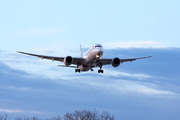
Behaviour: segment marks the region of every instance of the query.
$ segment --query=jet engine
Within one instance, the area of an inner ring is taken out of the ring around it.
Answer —
[[[111,65],[114,67],[118,67],[120,64],[121,63],[119,58],[114,58],[113,60],[112,58]]]
[[[73,60],[74,59],[70,56],[68,56],[64,58],[64,64],[67,66],[72,64]]]

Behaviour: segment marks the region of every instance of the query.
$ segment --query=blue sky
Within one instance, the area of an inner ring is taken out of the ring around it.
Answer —
[[[62,48],[63,47],[74,48],[80,44],[85,47],[90,47],[88,46],[97,42],[103,44],[111,42],[116,44],[116,42],[122,42],[151,41],[151,46],[162,47],[179,47],[179,37],[180,39],[179,31],[180,27],[179,23],[180,19],[179,10],[179,1],[177,0],[170,1],[158,0],[145,1],[141,0],[135,1],[66,1],[48,1],[50,0],[26,1],[20,0],[19,2],[13,1],[2,1],[0,7],[1,22],[0,35],[3,40],[0,47],[6,49],[6,45],[11,43],[14,46],[9,47],[9,50],[14,51],[18,48],[25,50],[40,48],[51,47],[57,46]],[[63,46],[68,43],[70,45]],[[26,46],[32,46],[30,48]]]
[[[0,2],[0,13],[1,19],[0,26],[0,92],[0,114],[7,113],[12,117],[14,116],[35,115],[42,117],[48,117],[61,115],[67,112],[73,112],[74,110],[89,109],[91,110],[96,109],[100,111],[106,110],[115,116],[116,119],[153,119],[179,119],[178,111],[180,111],[180,92],[179,70],[180,66],[179,62],[180,54],[180,23],[179,25],[180,18],[179,9],[180,1],[175,0],[171,1],[157,0],[145,1],[141,0],[135,1],[99,1],[50,1],[46,0],[30,1],[12,1],[9,0]],[[116,68],[109,66],[104,67],[105,74],[98,74],[97,71],[78,74],[74,73],[74,69],[56,67],[62,63],[43,60],[37,58],[16,53],[17,50],[47,55],[64,56],[70,55],[73,56],[80,56],[79,49],[79,44],[82,44],[84,54],[88,48],[95,43],[101,43],[105,48],[104,58],[115,58],[113,57],[126,58],[139,57],[152,55],[153,57],[149,59],[141,60],[130,63],[125,63]]]

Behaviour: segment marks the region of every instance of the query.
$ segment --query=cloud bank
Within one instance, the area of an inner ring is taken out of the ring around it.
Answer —
[[[126,41],[128,42],[122,41],[114,41],[107,43],[103,44],[105,48],[109,49],[116,48],[164,48],[168,47],[166,46],[161,42],[158,42],[150,40],[145,40],[147,41]]]
[[[179,113],[173,111],[179,111],[179,95],[180,93],[179,70],[173,68],[178,66],[179,49],[111,49],[106,51],[104,57],[114,57],[114,54],[124,58],[133,57],[138,57],[147,54],[153,55],[152,59],[147,59],[136,61],[132,63],[125,63],[114,69],[112,66],[104,66],[104,74],[98,74],[96,69],[92,72],[76,74],[73,69],[56,68],[57,63],[53,63],[50,61],[46,61],[41,63],[37,62],[40,59],[26,57],[15,54],[10,55],[6,54],[6,58],[11,59],[11,62],[3,61],[0,62],[0,97],[0,114],[5,112],[12,116],[34,115],[46,117],[61,115],[67,112],[71,112],[77,109],[79,110],[84,109],[96,109],[100,111],[106,110],[115,115],[116,119],[130,119],[134,118],[141,119],[145,117],[150,119],[155,117],[165,119],[169,119],[175,116],[177,117]],[[43,72],[34,74],[32,71],[40,71],[43,70]],[[21,69],[21,64],[22,64],[28,67]],[[168,64],[171,59],[172,64]],[[30,61],[25,63],[24,60]],[[13,59],[18,58],[20,59]],[[50,77],[55,76],[57,77]]]

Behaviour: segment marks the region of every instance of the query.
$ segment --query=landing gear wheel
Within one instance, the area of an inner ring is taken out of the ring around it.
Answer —
[[[98,70],[98,73],[103,73],[103,70]]]
[[[80,72],[80,69],[75,69],[76,74],[78,72]]]

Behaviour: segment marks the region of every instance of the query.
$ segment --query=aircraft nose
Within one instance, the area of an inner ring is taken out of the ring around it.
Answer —
[[[101,49],[99,49],[97,54],[101,56],[103,55],[103,49],[99,48]]]

